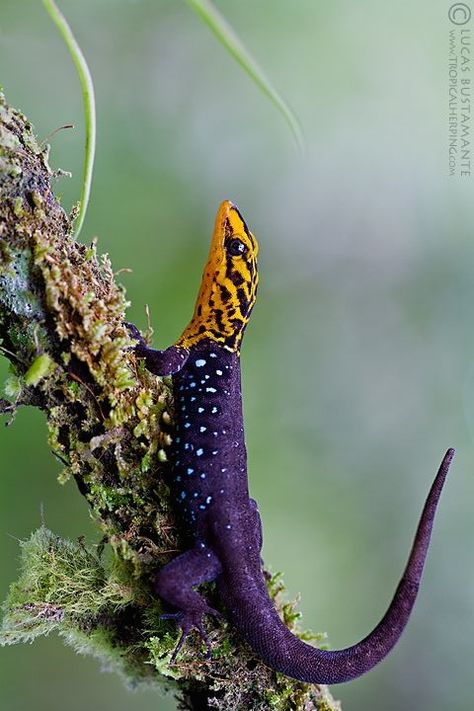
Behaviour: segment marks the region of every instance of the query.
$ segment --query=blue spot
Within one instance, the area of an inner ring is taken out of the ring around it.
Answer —
[[[214,406],[211,411],[212,415],[213,414],[217,413],[217,408],[218,407]]]
[[[198,367],[204,367],[202,366],[206,365],[206,361],[203,359],[199,359],[195,361],[195,365]]]
[[[217,392],[215,388],[211,387],[207,387],[209,388],[206,388],[206,392],[210,392],[214,393]]]
[[[207,428],[205,426],[201,426],[199,431],[202,433],[206,431]]]
[[[194,493],[193,491],[193,497],[196,498],[199,496],[199,493],[195,491]]]
[[[198,456],[202,456],[203,452],[203,450],[204,449],[200,448],[196,451],[196,455]]]
[[[180,443],[181,439],[180,437],[176,437],[175,440],[176,443]]]
[[[200,476],[201,479],[205,479],[206,477],[206,473],[201,473]]]
[[[212,455],[216,455],[218,452],[218,450],[213,450],[212,453]]]
[[[204,412],[204,408],[203,407],[199,407],[198,409],[198,413],[202,413]]]
[[[190,445],[189,443],[185,443],[184,448],[185,450],[189,450],[190,449]]]
[[[187,469],[187,474],[190,475],[192,475],[194,473],[194,469],[190,468]]]
[[[192,388],[196,387],[196,383],[194,381],[190,383],[190,387]]]
[[[200,506],[199,504],[199,509],[204,511],[206,508],[206,506],[202,504]]]
[[[191,424],[188,422],[187,421],[184,425],[185,428],[187,428],[191,427]]]
[[[186,497],[186,492],[184,491],[182,491],[180,495],[181,499],[185,499]]]
[[[182,476],[176,476],[175,480],[178,482],[180,482],[182,478],[180,477]]]
[[[221,472],[224,473],[227,471],[227,467],[226,469],[225,467],[221,469]]]
[[[195,398],[197,397],[193,396],[190,398],[191,402],[193,402],[197,399]]]
[[[212,500],[212,496],[208,496],[206,499],[206,504],[210,504]]]
[[[203,379],[200,381],[202,385],[203,384],[205,383],[205,379]]]
[[[210,352],[210,357],[213,358],[217,358],[217,356],[213,351],[211,354]]]
[[[217,375],[221,376],[223,373],[223,371],[219,369],[217,369],[216,372]]]
[[[226,529],[230,530],[232,527],[230,524],[227,524],[226,527]]]
[[[220,489],[219,493],[222,494],[224,494],[224,489]]]

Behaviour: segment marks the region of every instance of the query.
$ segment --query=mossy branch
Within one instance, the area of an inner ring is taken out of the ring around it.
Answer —
[[[197,639],[189,642],[175,667],[168,664],[179,633],[172,622],[160,620],[161,608],[150,583],[155,570],[181,549],[181,533],[168,499],[166,450],[171,441],[173,404],[168,380],[151,376],[135,358],[124,322],[127,303],[106,256],[98,258],[95,246],[80,245],[72,237],[71,219],[64,213],[52,191],[46,150],[38,145],[27,118],[7,105],[0,94],[0,348],[12,366],[6,389],[9,400],[0,400],[0,408],[10,417],[19,406],[29,405],[42,409],[48,421],[50,449],[64,464],[60,482],[73,478],[90,505],[101,534],[101,544],[92,548],[63,540],[43,527],[22,544],[21,573],[6,600],[0,642],[6,644],[21,642],[55,631],[76,648],[99,657],[106,666],[122,674],[129,684],[150,683],[175,691],[182,709],[265,709],[338,710],[327,689],[291,681],[267,668],[238,638],[230,626],[208,621],[214,653],[207,661]],[[294,629],[298,617],[293,604],[282,602],[283,585],[276,575],[270,582],[270,591],[286,623]]]

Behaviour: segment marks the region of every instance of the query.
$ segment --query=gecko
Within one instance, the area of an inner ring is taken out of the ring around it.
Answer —
[[[269,667],[289,677],[308,683],[333,684],[349,681],[367,672],[382,660],[395,645],[406,625],[415,602],[429,545],[436,508],[454,452],[452,448],[447,450],[425,502],[407,564],[387,612],[371,633],[361,641],[342,650],[329,651],[315,648],[296,637],[281,620],[267,591],[261,557],[262,525],[257,504],[249,494],[241,392],[240,353],[242,339],[256,300],[258,281],[257,259],[258,244],[236,205],[226,199],[218,210],[207,263],[191,321],[177,341],[165,350],[156,350],[148,346],[136,326],[128,323],[137,357],[143,358],[147,369],[158,376],[171,376],[175,406],[175,427],[171,455],[171,489],[181,519],[189,535],[190,547],[159,570],[154,579],[155,593],[176,611],[165,616],[174,618],[181,629],[181,636],[171,660],[173,664],[191,630],[196,629],[210,649],[203,619],[205,615],[221,616],[195,588],[206,582],[216,581],[218,595],[228,618],[240,635]]]

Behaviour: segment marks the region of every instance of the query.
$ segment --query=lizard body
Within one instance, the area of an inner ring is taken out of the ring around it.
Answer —
[[[207,642],[203,621],[204,614],[218,614],[193,587],[216,579],[219,594],[230,619],[241,635],[269,666],[286,675],[306,682],[332,684],[347,681],[368,671],[387,655],[403,631],[415,601],[428,548],[435,511],[454,450],[447,451],[425,503],[408,563],[386,614],[373,631],[359,643],[340,651],[325,651],[314,648],[295,637],[281,621],[267,592],[261,562],[262,530],[257,505],[249,496],[240,381],[240,345],[256,296],[258,279],[257,260],[258,245],[235,205],[226,200],[218,212],[209,256],[192,320],[176,343],[163,352],[147,347],[135,326],[130,326],[133,337],[137,339],[136,354],[145,359],[147,368],[158,375],[172,375],[175,404],[175,434],[172,452],[172,489],[193,543],[192,547],[162,568],[156,576],[155,588],[158,595],[178,610],[174,615],[182,630],[182,636],[174,654],[174,659],[190,630],[196,627]]]

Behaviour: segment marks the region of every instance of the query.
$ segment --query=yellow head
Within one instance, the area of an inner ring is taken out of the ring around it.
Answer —
[[[223,345],[229,350],[239,353],[242,337],[256,299],[258,279],[257,261],[258,245],[256,239],[248,229],[237,207],[231,201],[224,201],[218,210],[208,260],[203,273],[202,282],[191,321],[176,344],[188,348],[207,337]]]

